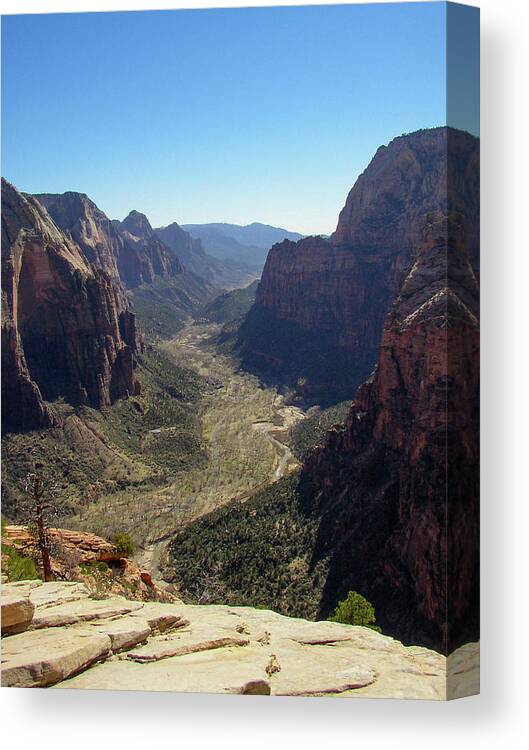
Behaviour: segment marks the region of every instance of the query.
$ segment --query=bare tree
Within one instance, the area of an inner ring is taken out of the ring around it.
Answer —
[[[222,566],[217,562],[212,565],[211,570],[203,572],[193,586],[193,591],[197,604],[204,604],[213,603],[223,598],[226,592],[226,587],[220,576]]]
[[[57,500],[58,485],[48,482],[38,467],[34,472],[29,472],[25,480],[24,489],[26,496],[25,509],[29,522],[35,524],[37,532],[37,543],[42,563],[44,581],[53,581],[50,551],[50,542],[47,532],[47,525],[50,519],[59,514],[59,506]]]

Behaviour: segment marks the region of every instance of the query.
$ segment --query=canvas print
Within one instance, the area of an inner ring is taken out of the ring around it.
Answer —
[[[2,17],[2,686],[357,698],[450,699],[479,693],[479,10],[445,2],[22,15]]]

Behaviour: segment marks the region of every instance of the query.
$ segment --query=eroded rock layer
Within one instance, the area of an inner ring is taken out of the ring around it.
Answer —
[[[134,354],[140,344],[133,314],[128,310],[124,294],[105,270],[92,267],[78,245],[60,230],[43,207],[35,198],[23,195],[3,179],[2,184],[2,376],[2,418],[4,429],[27,429],[49,425],[54,419],[44,402],[62,397],[72,404],[88,404],[97,408],[105,407],[118,398],[137,392],[138,384],[134,374]]]
[[[183,272],[183,268],[178,258],[158,237],[152,228],[146,216],[136,211],[131,211],[121,224],[115,223],[119,231],[121,246],[118,258],[118,266],[121,279],[127,287],[132,288],[142,283],[152,283],[155,277],[169,277],[177,275]]]

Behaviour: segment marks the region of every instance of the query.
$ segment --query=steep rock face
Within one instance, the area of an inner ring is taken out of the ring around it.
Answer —
[[[312,453],[304,468],[301,485],[305,502],[320,518],[314,561],[330,556],[330,570],[321,602],[324,614],[350,590],[357,590],[373,602],[382,628],[403,640],[449,650],[478,635],[479,549],[479,292],[463,224],[458,214],[430,216],[416,258],[386,319],[377,366],[373,377],[358,389],[346,426],[329,432],[326,444]]]
[[[170,277],[181,273],[183,269],[178,257],[160,240],[153,230],[146,216],[136,211],[131,211],[123,222],[112,221],[83,193],[67,192],[63,194],[38,194],[34,196],[45,207],[57,226],[76,242],[89,262],[95,268],[105,270],[112,278],[120,280],[125,287],[134,288],[143,283],[152,283],[155,276]]]
[[[58,228],[44,208],[35,198],[24,196],[3,179],[2,184],[2,261],[3,339],[7,344],[2,358],[3,386],[3,424],[6,429],[24,429],[50,424],[51,416],[42,399],[49,401],[62,397],[74,404],[85,403],[100,408],[125,395],[137,392],[138,384],[134,376],[134,353],[139,345],[133,314],[127,310],[124,295],[105,271],[92,267],[75,242]]]
[[[106,271],[113,278],[118,279],[117,257],[119,253],[119,240],[117,232],[112,223],[108,218],[87,195],[75,192],[67,192],[63,194],[37,194],[33,196],[44,206],[56,225],[69,235],[79,246],[85,256],[92,266]]]
[[[132,211],[121,224],[113,223],[118,229],[121,242],[118,257],[118,270],[123,283],[129,288],[133,288],[143,283],[153,283],[155,276],[168,277],[177,275],[183,272],[183,268],[178,257],[160,240],[152,228],[146,216],[136,211]]]
[[[23,351],[21,347],[17,329],[13,321],[9,319],[9,314],[7,310],[2,312],[2,334],[1,341],[2,351],[1,360],[2,382],[2,425],[4,430],[11,430],[15,429],[30,430],[53,426],[55,421],[52,413],[43,400],[40,390],[30,377]]]
[[[159,239],[179,257],[187,269],[199,273],[198,268],[194,267],[197,260],[197,256],[204,258],[208,257],[203,249],[201,241],[193,238],[175,222],[167,226],[157,228],[154,230]]]
[[[402,283],[403,278],[418,247],[425,218],[431,212],[450,210],[457,213],[464,228],[469,255],[477,266],[479,239],[479,141],[469,134],[447,128],[437,128],[395,138],[387,147],[380,148],[364,173],[357,180],[340,215],[336,231],[329,240],[319,237],[308,237],[296,243],[286,241],[273,247],[269,252],[254,305],[240,331],[239,340],[247,366],[264,370],[298,388],[305,395],[327,390],[352,393],[357,385],[368,376],[376,360],[385,316]]]
[[[389,255],[394,283],[398,288],[415,250],[421,242],[424,217],[429,212],[450,210],[459,213],[464,224],[466,246],[473,261],[477,261],[479,246],[479,140],[468,133],[444,127],[420,131],[395,138],[389,145],[380,147],[366,170],[358,179],[349,194],[339,217],[337,228],[331,239],[334,244],[345,244],[362,248],[371,248],[381,255]]]

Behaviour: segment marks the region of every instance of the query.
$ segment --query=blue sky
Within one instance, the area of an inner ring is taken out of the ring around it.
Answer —
[[[133,208],[146,213],[153,224],[225,221],[244,224],[256,220],[307,233],[330,233],[355,178],[366,166],[379,145],[406,131],[446,124],[445,85],[445,3],[397,4],[117,13],[9,16],[2,19],[2,174],[26,192],[78,190],[87,193],[110,217],[122,219]],[[451,114],[453,124],[476,132],[475,107],[465,105]],[[462,82],[461,102],[468,102],[468,87],[476,76],[473,70]],[[464,55],[466,41],[460,39],[460,52]]]

